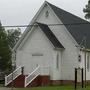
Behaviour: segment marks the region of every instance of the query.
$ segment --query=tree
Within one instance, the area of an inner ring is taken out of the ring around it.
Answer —
[[[2,72],[9,73],[7,72],[11,71],[12,67],[12,60],[11,62],[12,56],[12,49],[16,43],[19,39],[21,34],[21,32],[20,28],[14,29],[5,30],[0,21],[0,72]]]
[[[88,3],[84,9],[83,10],[85,14],[86,12],[85,17],[86,19],[90,19],[90,0],[88,2]]]
[[[12,49],[13,48],[19,39],[21,35],[21,29],[19,28],[15,29],[11,29],[7,30],[8,38],[9,45]]]
[[[11,66],[11,51],[9,47],[9,44],[7,38],[7,34],[4,28],[5,27],[2,27],[1,21],[0,23],[0,71],[4,71],[2,72],[9,70],[10,70]]]

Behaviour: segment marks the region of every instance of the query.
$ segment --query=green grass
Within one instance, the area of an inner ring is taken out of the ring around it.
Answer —
[[[15,88],[12,90],[75,90],[74,87],[75,86],[69,86],[71,85],[67,86],[53,86],[41,87],[36,87],[24,88]],[[85,89],[80,88],[82,87],[78,87],[78,89],[76,90],[90,90],[90,86],[86,86],[88,87]]]
[[[74,86],[50,86],[46,87],[37,87],[25,88],[17,88],[13,90],[74,90]],[[77,87],[79,88],[76,90],[90,90],[90,86],[86,86],[88,87],[85,89],[81,89],[81,87]]]
[[[20,88],[14,90],[73,90],[73,87],[71,86],[49,86],[47,87],[38,87],[26,88]]]

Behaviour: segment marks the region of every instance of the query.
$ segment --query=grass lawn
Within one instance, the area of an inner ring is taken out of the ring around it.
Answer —
[[[13,89],[16,90],[73,90],[73,87],[71,86],[49,86],[47,87],[35,87],[27,88],[23,88]]]
[[[25,88],[17,88],[13,90],[74,90],[74,86],[50,86],[46,87],[37,87]],[[86,89],[82,89],[85,90],[90,90],[90,86],[86,86],[88,87]],[[80,87],[79,89],[76,90],[82,90]]]

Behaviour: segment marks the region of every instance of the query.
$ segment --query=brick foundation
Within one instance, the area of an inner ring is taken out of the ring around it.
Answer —
[[[72,80],[63,80],[61,81],[62,83],[60,84],[65,85],[74,85],[74,81]]]
[[[86,83],[86,85],[90,85],[90,80],[87,80]]]
[[[21,75],[14,80],[12,80],[14,81],[7,86],[9,87],[20,87],[18,88],[24,87],[25,76],[23,75]]]
[[[74,81],[72,80],[50,80],[50,76],[46,75],[42,76],[39,76],[30,83],[27,87],[35,87],[42,86],[55,85],[74,85]],[[10,87],[13,85],[13,87],[17,87],[20,88],[24,87],[25,76],[23,75],[21,75],[13,81],[13,84],[11,83],[7,86]],[[90,80],[87,80],[87,85],[90,85]],[[81,86],[81,83],[77,83],[80,84]]]
[[[52,85],[74,85],[74,81],[72,80],[51,80],[50,83]]]
[[[39,76],[33,80],[27,87],[35,87],[39,86],[39,82],[38,84],[39,80]]]
[[[39,80],[40,86],[45,86],[50,85],[50,76],[44,75],[46,76],[39,76]]]
[[[73,80],[50,80],[50,85],[74,85],[75,83],[75,81]],[[86,83],[86,85],[90,85],[90,80],[87,80]],[[78,85],[82,85],[82,83],[81,82],[77,82]],[[85,81],[84,80],[84,82],[85,82]]]
[[[62,83],[62,81],[60,80],[50,80],[50,85],[61,85]]]
[[[31,82],[33,83],[31,83],[26,87],[33,87],[42,86],[46,86],[50,84],[50,76],[45,76],[47,75],[43,76],[39,76],[35,79]]]

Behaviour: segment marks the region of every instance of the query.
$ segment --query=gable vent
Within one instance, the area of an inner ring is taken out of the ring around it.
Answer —
[[[49,16],[49,12],[47,10],[45,13],[45,17],[47,18]]]

